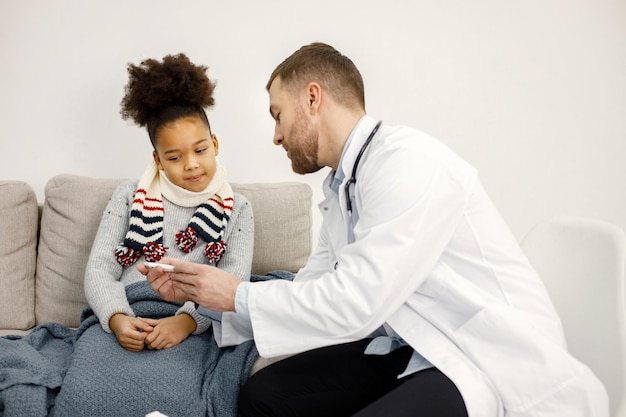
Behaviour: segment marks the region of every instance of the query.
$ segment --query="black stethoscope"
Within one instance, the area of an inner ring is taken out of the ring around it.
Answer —
[[[354,226],[352,216],[352,201],[350,195],[350,186],[356,183],[356,172],[361,159],[364,153],[377,132],[383,121],[378,121],[361,148],[355,160],[350,178],[349,178],[344,187],[346,202],[346,207],[348,215],[350,222],[349,239],[350,243],[354,241],[354,237],[352,233]]]

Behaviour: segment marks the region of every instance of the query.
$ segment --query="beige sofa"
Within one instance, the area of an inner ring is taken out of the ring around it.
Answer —
[[[57,175],[46,184],[44,204],[39,204],[31,186],[24,182],[14,181],[0,181],[0,335],[28,333],[34,326],[46,322],[56,322],[72,327],[78,327],[80,314],[86,304],[83,288],[83,276],[89,252],[103,211],[113,190],[123,179],[100,179],[69,175]],[[251,202],[254,212],[255,234],[253,266],[253,274],[262,274],[274,270],[286,270],[294,272],[304,265],[311,248],[311,188],[305,184],[292,182],[276,183],[232,184],[234,191],[245,195]]]

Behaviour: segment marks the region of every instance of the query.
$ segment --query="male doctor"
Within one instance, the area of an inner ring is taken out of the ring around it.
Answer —
[[[365,113],[363,80],[352,61],[327,44],[315,43],[301,47],[274,70],[267,85],[271,114],[275,122],[274,144],[284,147],[296,173],[307,174],[328,166],[332,169],[323,185],[325,199],[319,206],[324,217],[318,247],[293,281],[242,282],[215,267],[165,260],[175,266],[174,272],[139,267],[162,298],[175,301],[191,300],[208,309],[223,313],[219,333],[223,344],[236,343],[253,335],[261,357],[295,354],[254,374],[242,389],[239,405],[240,416],[318,416],[555,417],[608,417],[608,399],[603,386],[588,368],[567,353],[561,324],[542,283],[485,192],[474,169],[443,144],[416,129],[382,124]]]

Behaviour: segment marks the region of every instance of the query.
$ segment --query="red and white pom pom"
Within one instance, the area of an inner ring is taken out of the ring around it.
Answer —
[[[191,227],[187,227],[187,228],[178,232],[175,237],[177,247],[186,253],[188,253],[196,247],[198,239],[198,235],[196,231]]]
[[[141,254],[140,252],[131,248],[121,245],[119,245],[115,251],[115,257],[118,263],[123,266],[129,266],[136,262],[139,258]]]
[[[225,251],[227,244],[223,241],[215,241],[208,244],[205,249],[205,254],[211,263],[217,263],[222,257]]]
[[[163,245],[156,242],[149,242],[143,249],[143,251],[146,261],[153,262],[158,262],[166,253],[166,249]]]

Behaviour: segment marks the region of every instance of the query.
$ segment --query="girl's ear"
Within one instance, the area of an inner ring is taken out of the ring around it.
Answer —
[[[158,170],[163,170],[163,168],[161,164],[160,158],[155,149],[153,152],[153,158]]]
[[[215,134],[211,134],[211,139],[214,147],[215,155],[216,156],[218,156],[219,152],[219,141],[216,135]]]

